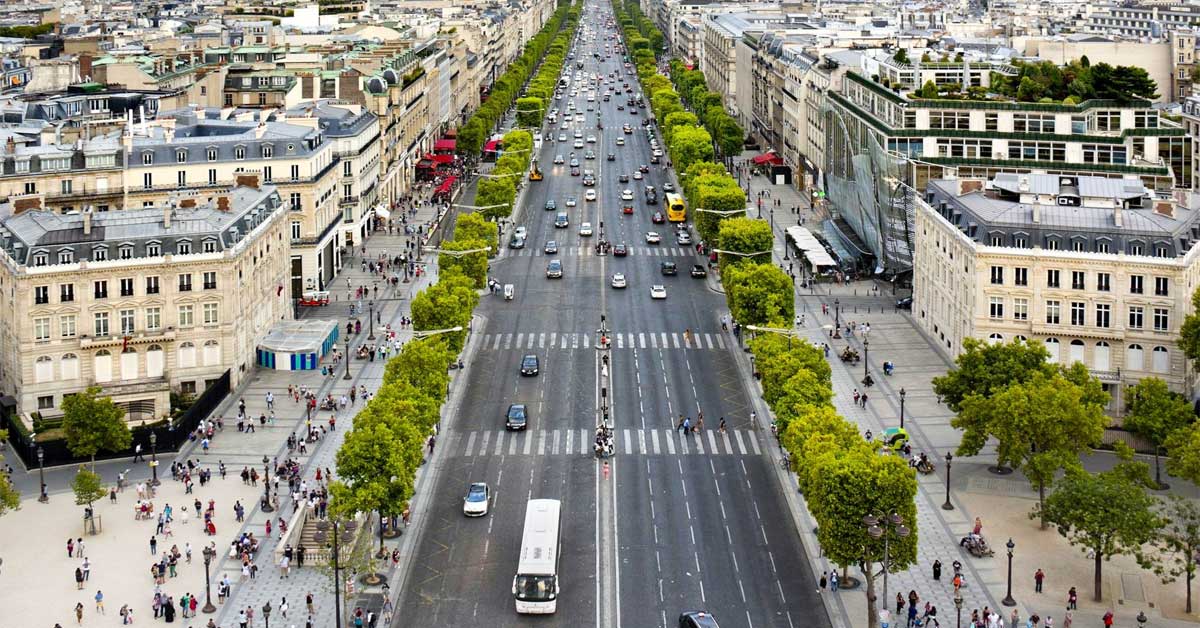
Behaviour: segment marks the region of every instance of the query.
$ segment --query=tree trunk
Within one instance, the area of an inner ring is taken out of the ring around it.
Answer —
[[[1163,485],[1161,480],[1159,447],[1156,445],[1154,448],[1155,474],[1155,488],[1160,490]]]
[[[1102,567],[1103,555],[1099,550],[1095,551],[1094,566],[1094,601],[1098,602],[1102,602]]]
[[[863,564],[863,575],[866,581],[867,608],[868,618],[868,628],[878,628],[878,614],[876,609],[875,588],[874,584],[873,563],[868,561]],[[889,601],[885,600],[885,606]]]
[[[1040,529],[1044,530],[1048,527],[1044,512],[1045,490],[1045,481],[1039,481],[1039,513]]]
[[[1185,612],[1188,614],[1192,614],[1192,582],[1194,578],[1194,566],[1189,566],[1186,578],[1186,608]]]

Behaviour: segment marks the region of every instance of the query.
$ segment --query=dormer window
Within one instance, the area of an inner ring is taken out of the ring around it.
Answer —
[[[218,156],[218,150],[214,147],[209,147],[206,151],[208,161],[216,161]]]
[[[216,241],[212,240],[206,240],[202,242],[202,249],[204,253],[215,253],[217,248]]]
[[[68,264],[74,262],[74,256],[73,251],[68,249],[59,251],[58,256],[58,263],[63,264]]]
[[[132,245],[122,245],[119,249],[119,259],[125,260],[132,259],[134,250]]]
[[[191,242],[184,240],[176,243],[177,254],[183,255],[191,253]]]
[[[262,157],[265,158],[273,158],[273,145],[264,145],[261,147]]]
[[[234,148],[234,155],[235,159],[239,160],[243,160],[245,157],[245,147],[239,146]]]
[[[152,165],[154,161],[154,156],[153,152],[147,151],[142,153],[142,163],[145,165]]]
[[[187,152],[184,150],[177,150],[176,155],[177,163],[185,163],[187,159]]]
[[[103,247],[95,247],[92,252],[92,257],[93,261],[103,261],[107,260],[107,248]]]
[[[48,265],[48,254],[44,252],[40,252],[33,255],[33,266],[44,266]]]
[[[152,257],[156,257],[161,255],[161,247],[159,243],[151,243],[146,245],[146,250],[147,256]]]

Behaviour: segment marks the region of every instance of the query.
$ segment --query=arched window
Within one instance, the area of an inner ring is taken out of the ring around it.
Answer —
[[[120,376],[122,380],[131,380],[138,378],[138,365],[139,355],[137,351],[131,347],[127,347],[120,356],[121,372]]]
[[[165,367],[165,353],[160,345],[152,345],[148,347],[146,354],[146,372],[147,377],[155,378],[163,375]]]
[[[1169,350],[1164,346],[1156,346],[1152,352],[1152,370],[1157,373],[1167,373],[1169,370]]]
[[[1058,363],[1060,360],[1060,344],[1058,338],[1047,338],[1044,342],[1045,347],[1049,353],[1048,363]]]
[[[190,342],[184,342],[179,345],[177,361],[180,368],[189,368],[195,366],[196,362],[196,352],[194,344]]]
[[[214,340],[209,340],[204,343],[203,350],[203,364],[206,366],[214,366],[220,364],[221,354],[219,343]]]
[[[68,381],[77,379],[79,376],[79,361],[77,355],[72,353],[67,353],[61,359],[61,379]]]
[[[1095,344],[1093,357],[1094,369],[1101,371],[1106,371],[1110,370],[1111,359],[1110,358],[1110,345],[1105,341],[1100,341]]]
[[[1084,362],[1085,345],[1083,341],[1078,339],[1075,339],[1070,342],[1070,362]]]
[[[42,383],[54,381],[54,375],[53,360],[48,356],[41,356],[36,359],[34,377],[36,383]]]
[[[1143,348],[1137,344],[1132,344],[1127,346],[1126,353],[1125,366],[1127,370],[1140,371],[1144,369],[1143,360]]]
[[[990,334],[988,339],[990,344],[1002,344],[1004,341],[1002,334],[997,333]]]
[[[112,380],[112,374],[113,364],[111,355],[108,350],[100,349],[94,356],[94,362],[93,366],[94,374],[94,379],[98,382],[107,382]]]
[[[1014,337],[1014,341],[1023,343],[1027,341],[1027,337],[1026,337],[1022,335],[1017,335]]]

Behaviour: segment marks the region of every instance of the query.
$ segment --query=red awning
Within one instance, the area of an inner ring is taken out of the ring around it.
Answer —
[[[448,192],[457,178],[453,176],[449,176],[442,182],[436,190],[434,194],[444,194]]]
[[[446,139],[455,139],[457,135],[457,129],[450,129],[445,132],[444,137]]]
[[[498,140],[491,140],[486,143],[484,147],[484,152],[495,152],[499,143]]]
[[[451,152],[455,150],[456,146],[456,141],[452,139],[443,139],[435,141],[434,148],[435,152]]]
[[[453,155],[449,154],[436,154],[432,156],[432,161],[433,161],[440,165],[445,164],[453,163],[454,159],[455,159]]]
[[[779,165],[783,164],[783,159],[775,153],[764,153],[753,158],[752,160],[754,164],[759,165],[769,164]]]
[[[419,169],[431,169],[435,167],[433,160],[425,159],[419,161],[416,167]]]

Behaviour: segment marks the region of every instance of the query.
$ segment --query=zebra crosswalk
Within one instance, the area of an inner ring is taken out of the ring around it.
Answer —
[[[564,246],[560,245],[556,254],[546,254],[541,246],[532,246],[522,249],[506,249],[506,256],[521,257],[551,257],[556,258],[582,256],[597,256],[594,246]],[[670,247],[642,246],[642,247],[628,247],[628,255],[633,256],[662,257],[695,257],[695,251],[684,247]]]
[[[592,350],[597,339],[594,333],[548,332],[482,334],[480,348],[493,351],[518,349],[531,350],[535,349]],[[681,333],[656,332],[619,332],[610,334],[611,349],[669,349],[722,350],[726,348],[726,340],[721,333],[693,332],[691,340],[687,341]]]
[[[728,430],[723,434],[711,429],[688,435],[672,429],[616,429],[614,433],[616,455],[735,455],[739,456],[762,455],[761,446],[753,431],[745,430]],[[519,432],[479,430],[458,435],[456,454],[463,457],[483,457],[508,455],[539,456],[593,456],[593,432],[587,429],[554,429]]]

